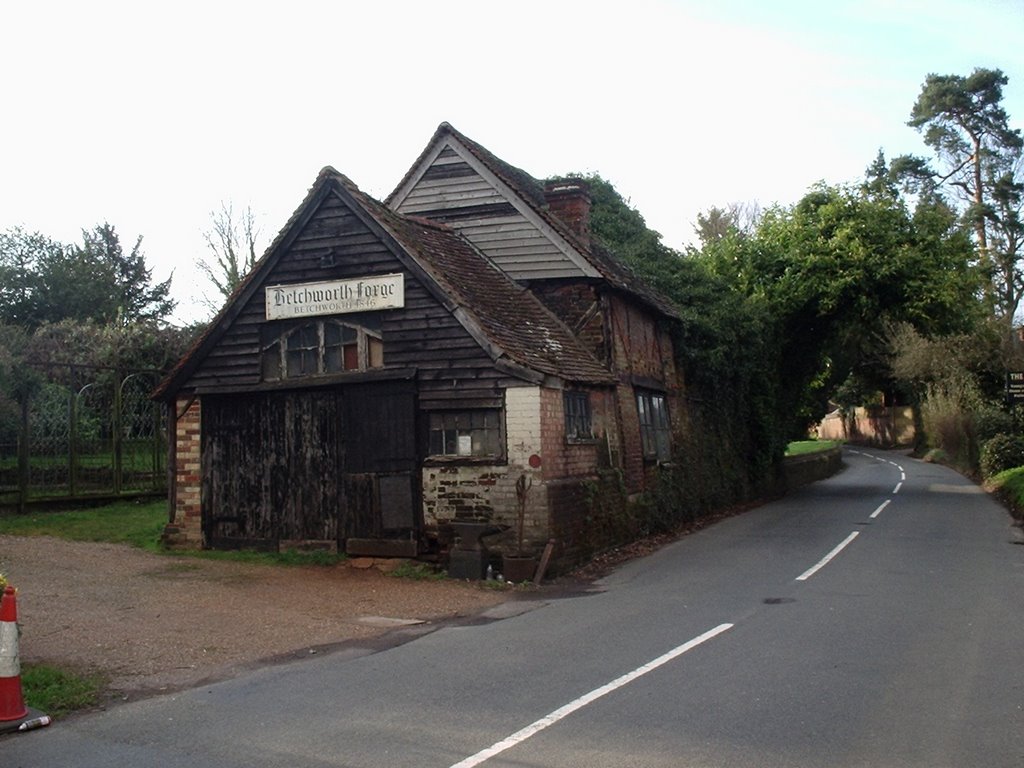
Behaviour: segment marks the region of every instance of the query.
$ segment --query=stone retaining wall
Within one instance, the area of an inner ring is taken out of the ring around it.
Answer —
[[[831,476],[837,473],[841,467],[842,461],[842,447],[835,447],[827,450],[785,458],[783,464],[785,480],[787,490],[792,490],[799,487]]]

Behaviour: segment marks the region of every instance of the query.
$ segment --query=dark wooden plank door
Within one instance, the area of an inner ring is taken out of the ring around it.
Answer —
[[[266,408],[260,396],[205,397],[202,404],[201,451],[202,487],[202,518],[205,541],[211,547],[276,549],[277,543],[275,507],[267,502],[267,473],[274,467],[264,448],[274,428],[264,422]]]
[[[416,443],[416,391],[412,382],[380,382],[340,388],[210,397],[203,400],[202,451],[203,487],[202,501],[204,533],[209,546],[277,549],[282,541],[344,541],[348,538],[375,538],[410,534],[420,529],[420,489]]]
[[[347,509],[345,513],[353,519],[352,536],[372,538],[408,534],[419,530],[421,514],[416,422],[416,390],[413,382],[376,382],[348,387],[342,391],[343,411],[342,438]]]

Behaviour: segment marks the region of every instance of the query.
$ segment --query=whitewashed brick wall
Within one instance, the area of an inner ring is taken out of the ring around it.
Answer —
[[[525,387],[506,390],[506,432],[508,451],[508,463],[510,467],[514,466],[529,469],[529,459],[532,454],[541,455],[541,391],[539,387]]]
[[[425,526],[430,529],[457,519],[475,518],[512,527],[500,540],[507,545],[514,544],[517,511],[516,482],[523,473],[532,478],[532,486],[528,492],[524,530],[525,539],[534,546],[542,546],[549,536],[545,491],[540,470],[529,467],[529,460],[532,455],[541,455],[541,391],[537,386],[507,389],[505,419],[507,446],[507,463],[499,465],[449,465],[425,466],[422,471]]]

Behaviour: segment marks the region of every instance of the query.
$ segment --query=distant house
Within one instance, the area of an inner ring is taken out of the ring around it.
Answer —
[[[675,315],[672,307],[589,238],[589,196],[585,182],[570,179],[545,186],[443,123],[385,205],[370,198],[339,172],[327,167],[270,248],[201,338],[159,387],[155,396],[167,403],[174,477],[167,540],[183,546],[281,548],[301,546],[408,555],[440,552],[447,546],[451,522],[470,520],[512,526],[521,502],[526,510],[526,539],[534,551],[553,538],[563,561],[576,559],[588,535],[585,486],[601,469],[618,468],[628,492],[642,491],[660,461],[669,459],[680,409],[671,342],[660,321]]]

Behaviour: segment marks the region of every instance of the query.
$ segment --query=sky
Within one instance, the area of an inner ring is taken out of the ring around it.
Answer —
[[[999,68],[1010,78],[1003,99],[1013,126],[1024,127],[1024,0],[558,0],[390,2],[113,2],[0,2],[0,74],[4,107],[0,122],[0,231],[17,225],[64,242],[80,242],[82,230],[109,221],[128,249],[139,235],[155,281],[173,274],[172,295],[180,302],[172,321],[183,323],[208,318],[215,291],[195,267],[209,252],[202,237],[222,203],[255,211],[266,247],[298,206],[322,167],[331,165],[379,200],[393,190],[443,120],[535,178],[570,173],[597,173],[610,181],[672,248],[691,245],[698,213],[734,203],[793,205],[815,182],[855,183],[878,152],[928,154],[919,134],[905,123],[928,73],[967,75],[976,67]]]

